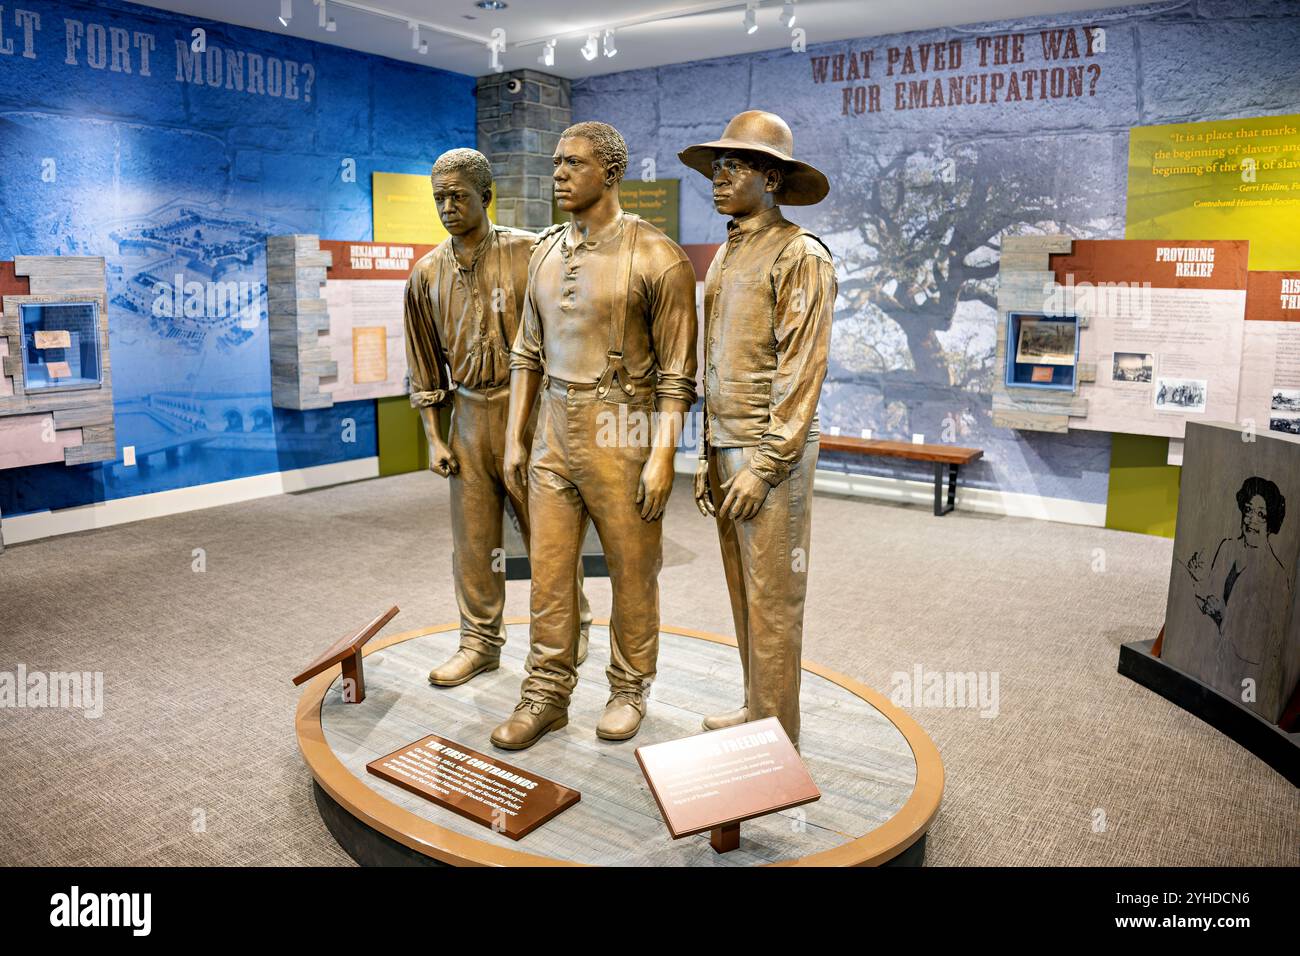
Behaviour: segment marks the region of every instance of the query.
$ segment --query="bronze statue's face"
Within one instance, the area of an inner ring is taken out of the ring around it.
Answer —
[[[553,155],[553,180],[556,202],[559,208],[566,212],[582,212],[598,202],[608,190],[617,184],[613,181],[615,173],[604,168],[597,156],[591,141],[584,137],[570,137],[559,140]]]
[[[437,174],[433,179],[434,200],[440,220],[449,233],[454,236],[464,236],[480,226],[487,216],[486,209],[491,200],[491,191],[479,195],[466,173],[458,171]]]
[[[715,159],[712,165],[713,173],[713,199],[715,208],[719,213],[735,218],[740,218],[763,210],[773,205],[770,196],[780,186],[780,176],[774,169],[764,173],[755,168],[750,159],[742,152],[728,151]]]

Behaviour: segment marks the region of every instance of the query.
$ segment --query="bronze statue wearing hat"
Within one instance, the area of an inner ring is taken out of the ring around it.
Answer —
[[[704,283],[705,426],[694,496],[701,512],[716,519],[744,677],[745,701],[738,710],[705,718],[706,731],[775,715],[798,746],[802,634],[810,539],[813,480],[818,454],[817,406],[826,370],[837,282],[831,254],[819,238],[783,218],[779,205],[815,205],[830,191],[826,177],[811,165],[793,159],[793,134],[782,118],[765,111],[746,111],[733,118],[718,141],[688,147],[678,155],[685,164],[712,179],[714,208],[729,218],[726,243],[717,251]]]
[[[504,433],[509,403],[509,351],[526,293],[528,259],[536,238],[532,233],[494,225],[487,216],[493,185],[489,160],[476,150],[463,148],[444,152],[433,165],[431,176],[436,209],[450,236],[415,264],[405,291],[405,330],[412,405],[420,409],[430,447],[431,471],[449,480],[454,586],[460,617],[459,650],[429,673],[429,682],[437,686],[460,686],[483,672],[498,669],[504,634],[505,573],[499,562],[503,540],[503,507],[509,492],[503,475]],[[573,586],[581,608],[578,663],[585,659],[591,615],[579,568]],[[526,499],[510,495],[525,547],[531,537]],[[452,405],[449,439],[442,438],[438,408]],[[535,413],[529,421],[524,440],[531,441]]]

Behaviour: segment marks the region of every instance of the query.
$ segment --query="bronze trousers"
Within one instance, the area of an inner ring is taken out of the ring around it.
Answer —
[[[720,517],[716,520],[743,672],[746,707],[750,721],[777,716],[795,746],[799,740],[802,637],[810,540],[813,483],[819,449],[818,442],[810,442],[785,481],[770,489],[764,503],[753,520],[737,521]],[[709,449],[709,485],[715,507],[722,507],[721,485],[746,466],[757,446]]]
[[[497,657],[506,640],[503,619],[506,585],[503,540],[503,510],[508,493],[504,480],[503,461],[510,386],[505,386],[479,391],[458,387],[454,395],[449,446],[459,463],[459,473],[449,478],[453,544],[453,573],[460,618],[460,646]],[[590,628],[591,610],[582,590],[582,571],[580,562],[571,584],[580,609],[574,627]],[[509,496],[519,523],[526,550],[529,546],[530,530],[528,503]]]
[[[606,558],[612,592],[611,663],[606,672],[611,690],[646,693],[656,672],[659,628],[658,577],[662,561],[662,521],[642,521],[636,499],[642,469],[650,454],[652,426],[646,425],[644,441],[624,441],[625,437],[637,438],[634,428],[619,429],[618,421],[653,421],[653,386],[641,385],[630,398],[615,388],[602,400],[593,386],[544,378],[528,472],[529,506],[532,524],[533,568],[531,599],[531,644],[522,697],[566,707],[576,680],[576,621],[580,611],[572,582],[581,562],[580,552],[588,520],[595,524]]]

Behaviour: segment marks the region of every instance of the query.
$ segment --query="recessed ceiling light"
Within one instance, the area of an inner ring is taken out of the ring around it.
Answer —
[[[477,0],[475,6],[481,9],[492,11],[502,10],[508,7],[508,3],[503,0]]]

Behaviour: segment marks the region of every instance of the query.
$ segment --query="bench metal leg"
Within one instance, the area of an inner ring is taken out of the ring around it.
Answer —
[[[934,514],[941,517],[955,508],[955,495],[958,472],[958,466],[954,464],[948,466],[946,504],[944,498],[944,474],[945,464],[937,461],[934,466],[935,480]]]

